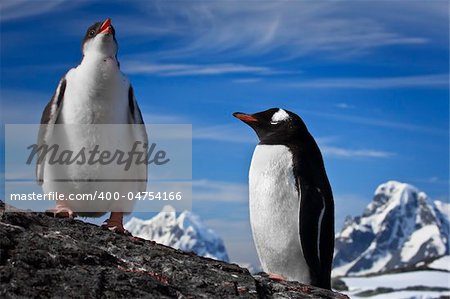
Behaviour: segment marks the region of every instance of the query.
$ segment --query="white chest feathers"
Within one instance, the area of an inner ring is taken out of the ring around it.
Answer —
[[[302,250],[299,229],[299,220],[300,198],[296,185],[293,169],[293,157],[288,147],[281,145],[258,145],[255,149],[250,167],[249,178],[250,202],[250,218],[254,240],[260,261],[264,271],[280,274],[291,280],[295,280],[306,283],[310,283],[310,274]]]
[[[127,79],[120,71],[114,58],[93,57],[89,58],[85,58],[80,65],[76,68],[69,71],[66,76],[67,83],[63,101],[63,105],[59,121],[60,123],[73,124],[90,124],[94,123],[113,124],[123,124],[128,122],[128,95],[129,83]]]

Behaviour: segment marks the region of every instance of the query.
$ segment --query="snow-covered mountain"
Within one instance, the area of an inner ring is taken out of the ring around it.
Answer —
[[[158,243],[188,252],[194,252],[198,255],[224,261],[229,261],[228,255],[222,239],[212,230],[207,228],[201,221],[198,216],[188,211],[183,211],[177,218],[174,208],[170,206],[165,206],[159,214],[148,220],[142,220],[133,216],[125,225],[125,228],[135,236],[154,241]]]
[[[424,260],[450,254],[449,244],[449,216],[450,206],[446,203],[435,201],[431,201],[425,193],[410,185],[394,181],[390,181],[381,185],[376,189],[374,197],[361,216],[347,219],[341,232],[336,235],[336,245],[333,276],[349,276],[370,274],[383,272],[415,265]]]

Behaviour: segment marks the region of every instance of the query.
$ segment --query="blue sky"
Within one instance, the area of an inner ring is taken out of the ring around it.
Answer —
[[[193,125],[193,210],[225,239],[229,253],[234,261],[257,262],[248,223],[247,192],[247,175],[252,152],[257,140],[251,129],[230,116],[234,111],[255,112],[274,107],[281,107],[298,113],[304,120],[321,147],[335,197],[338,229],[346,215],[359,214],[368,203],[379,184],[392,179],[413,184],[434,199],[449,200],[449,44],[448,1],[330,1],[326,2],[262,1],[130,1],[126,2],[54,1],[3,1],[0,5],[2,123],[37,123],[61,76],[81,61],[81,41],[87,26],[111,16],[119,45],[119,59],[123,71],[130,79],[147,123],[188,123]]]

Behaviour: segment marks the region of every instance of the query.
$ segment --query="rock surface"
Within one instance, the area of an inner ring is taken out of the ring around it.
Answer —
[[[129,237],[102,230],[97,226],[85,223],[79,220],[55,219],[40,213],[14,212],[4,212],[0,210],[0,298],[7,298],[62,298],[212,298],[347,298],[344,295],[294,282],[279,282],[270,280],[264,274],[253,276],[247,270],[236,265],[201,257],[191,253],[187,253],[135,237]]]

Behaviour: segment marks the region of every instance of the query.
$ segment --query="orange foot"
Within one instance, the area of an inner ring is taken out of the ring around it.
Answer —
[[[102,223],[101,227],[102,229],[112,231],[121,234],[129,236],[132,236],[131,233],[124,228],[122,223],[116,223],[112,221],[109,220],[111,219],[109,219]]]
[[[308,286],[301,286],[303,287],[299,287],[298,286],[297,291],[302,291],[300,292],[306,293],[306,294],[311,292],[311,288]]]
[[[279,274],[273,273],[267,273],[270,279],[277,281],[286,281],[287,279],[287,278]]]
[[[110,218],[104,222],[101,226],[101,228],[105,230],[109,230],[117,233],[129,236],[132,236],[130,232],[126,230],[123,226],[123,213],[113,212],[112,211]]]
[[[59,218],[72,218],[77,217],[77,214],[74,212],[69,208],[63,204],[59,203],[58,202],[55,208],[52,208],[45,211],[45,214],[52,217]]]

